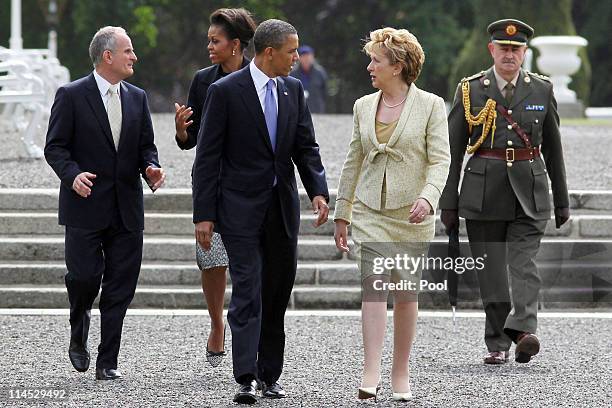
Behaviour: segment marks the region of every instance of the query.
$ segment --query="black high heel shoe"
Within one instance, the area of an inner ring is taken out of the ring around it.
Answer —
[[[217,352],[209,350],[208,343],[207,341],[206,348],[206,358],[209,363],[212,367],[216,367],[220,365],[224,358],[226,354],[226,351],[224,350]],[[224,324],[223,341],[223,347],[225,350],[225,339],[226,327]]]

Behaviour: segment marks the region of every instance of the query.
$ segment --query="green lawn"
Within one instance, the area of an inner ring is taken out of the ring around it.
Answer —
[[[612,119],[588,119],[584,118],[570,119],[565,119],[561,118],[561,126],[589,126],[608,127],[612,127]]]

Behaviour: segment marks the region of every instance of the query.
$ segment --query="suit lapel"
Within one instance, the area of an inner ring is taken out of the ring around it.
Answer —
[[[264,140],[264,142],[269,149],[273,152],[266,124],[264,115],[258,95],[253,80],[251,76],[249,67],[247,66],[240,71],[239,85],[242,87],[244,92],[241,92],[241,96],[248,110],[253,118],[261,136]]]
[[[378,146],[379,144],[376,135],[376,120],[377,108],[383,91],[378,91],[372,99],[372,104],[370,107],[370,111],[368,115],[368,121],[369,119],[368,128],[368,135],[370,139],[374,146]]]
[[[510,107],[512,110],[516,106],[528,96],[530,95],[532,91],[531,82],[525,82],[525,73],[522,69],[517,80],[516,89],[511,102]]]
[[[387,144],[388,146],[392,147],[397,141],[401,135],[407,123],[413,108],[418,90],[415,84],[411,84],[408,94],[396,126]],[[370,121],[368,124],[368,134],[370,139],[374,146],[378,146],[379,144],[376,134],[376,119],[377,109],[382,94],[381,90],[375,94],[372,105],[370,107],[370,112],[368,116]]]
[[[281,77],[277,77],[277,84],[278,108],[276,143],[276,150],[279,147],[282,140],[285,135],[285,132],[288,121],[288,100],[289,94],[283,79]]]
[[[202,83],[207,86],[208,86],[213,83],[217,80],[221,78],[220,71],[221,70],[220,65],[216,65],[216,66],[205,74],[201,79],[201,83]]]
[[[397,124],[387,144],[391,147],[395,144],[403,132],[405,126],[406,126],[416,99],[416,95],[418,91],[418,89],[414,83],[410,85],[408,94]]]
[[[489,87],[485,87],[485,93],[488,98],[495,100],[498,105],[506,106],[506,102],[504,98],[499,89],[497,81],[492,67],[485,73],[485,78],[490,81]]]
[[[127,86],[122,82],[121,83],[120,100],[121,104],[122,114],[122,120],[120,136],[119,145],[117,150],[119,150],[124,143],[126,139],[127,125],[128,121],[131,116],[131,106],[134,106],[130,102],[131,94],[130,94]]]
[[[96,82],[92,72],[88,78],[87,87],[88,90],[86,98],[92,109],[96,118],[100,125],[107,139],[113,148],[114,150],[114,144],[107,114]]]

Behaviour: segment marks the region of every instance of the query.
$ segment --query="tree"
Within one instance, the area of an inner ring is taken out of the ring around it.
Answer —
[[[612,83],[609,79],[610,72],[612,72],[612,61],[609,50],[612,36],[612,30],[609,22],[612,21],[612,2],[596,0],[585,0],[574,2],[573,14],[577,32],[588,40],[589,43],[586,49],[591,62],[592,72],[592,77],[589,102],[591,106],[612,106]]]
[[[333,112],[350,112],[355,100],[361,96],[375,91],[371,86],[366,67],[370,60],[361,50],[370,31],[386,26],[407,29],[416,35],[426,54],[426,61],[421,75],[417,81],[417,86],[445,97],[447,90],[447,80],[457,49],[456,44],[462,43],[467,34],[467,29],[462,29],[456,16],[468,14],[463,3],[450,0],[441,0],[426,2],[415,0],[365,0],[358,3],[346,0],[319,0],[304,2],[288,2],[282,9],[299,31],[300,42],[314,46],[318,60],[327,69],[329,76],[329,87],[332,94],[328,101],[328,107]]]
[[[213,10],[222,7],[244,7],[251,11],[258,22],[270,18],[284,18],[297,28],[301,42],[314,46],[318,61],[328,70],[330,95],[328,102],[329,112],[350,112],[355,100],[362,95],[373,92],[366,69],[369,59],[361,50],[369,31],[386,26],[408,29],[417,36],[426,54],[426,61],[417,83],[420,88],[433,92],[447,99],[452,98],[457,83],[461,78],[486,68],[492,64],[486,45],[489,39],[486,30],[487,25],[494,20],[511,17],[522,19],[534,27],[537,35],[580,34],[589,40],[589,46],[581,51],[583,66],[570,85],[587,104],[590,91],[592,104],[598,106],[612,106],[612,83],[607,79],[612,66],[608,51],[611,31],[608,21],[612,20],[612,3],[595,0],[572,1],[568,0],[498,0],[494,5],[486,0],[457,1],[453,0],[364,0],[357,2],[346,0],[311,0],[305,1],[261,0],[58,0],[63,10],[58,28],[58,55],[61,62],[70,69],[73,78],[84,76],[92,70],[87,50],[92,37],[97,29],[106,25],[124,26],[131,37],[139,59],[131,82],[147,90],[152,111],[172,111],[174,101],[185,102],[190,82],[196,70],[210,65],[205,48],[207,43],[208,17]],[[24,0],[22,5],[24,48],[46,48],[48,29],[43,12],[49,0]],[[0,0],[0,45],[7,46],[10,34],[10,0]],[[591,85],[589,57],[593,64],[593,81]],[[575,29],[572,20],[572,13],[576,23]]]

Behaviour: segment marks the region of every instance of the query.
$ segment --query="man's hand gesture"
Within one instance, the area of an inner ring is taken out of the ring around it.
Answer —
[[[165,180],[165,171],[161,168],[154,167],[149,165],[146,169],[146,174],[148,183],[153,192],[162,186]]]
[[[312,201],[312,206],[314,214],[318,215],[317,219],[314,223],[314,227],[318,227],[326,222],[327,222],[329,213],[329,207],[326,200],[323,196],[315,196]]]
[[[93,187],[93,183],[92,180],[96,178],[96,175],[88,172],[82,172],[77,175],[74,180],[72,185],[72,189],[79,195],[84,198],[86,198],[91,195],[91,187]]]

